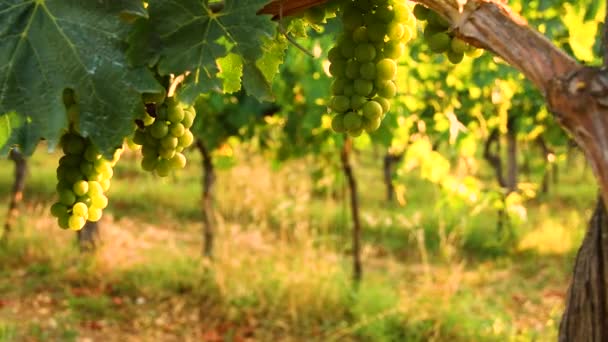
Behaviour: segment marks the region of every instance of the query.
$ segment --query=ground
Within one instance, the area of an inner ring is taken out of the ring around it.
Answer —
[[[385,203],[379,153],[366,152],[356,156],[355,170],[360,184],[364,235],[363,254],[364,281],[356,289],[350,279],[350,222],[341,179],[325,178],[327,184],[339,184],[335,191],[324,192],[312,186],[311,172],[318,161],[302,158],[277,167],[258,154],[237,150],[238,163],[230,168],[224,156],[215,160],[220,166],[217,186],[218,236],[213,260],[201,259],[201,158],[192,150],[186,170],[162,181],[138,169],[136,156],[127,152],[116,169],[109,196],[111,203],[100,223],[103,244],[95,254],[81,254],[75,246],[75,233],[58,229],[48,210],[53,198],[55,164],[59,155],[40,150],[32,157],[21,215],[7,242],[0,251],[0,341],[446,341],[555,341],[576,250],[593,207],[595,191],[592,178],[579,155],[550,193],[527,202],[527,220],[512,224],[513,238],[508,244],[496,233],[496,214],[491,207],[472,213],[471,208],[437,206],[441,191],[415,174],[402,178],[408,190],[406,205]],[[0,163],[0,203],[7,203],[12,181],[12,163],[3,159]]]

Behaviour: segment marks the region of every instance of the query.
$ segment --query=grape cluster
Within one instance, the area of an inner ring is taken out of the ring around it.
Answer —
[[[449,23],[435,12],[419,4],[416,4],[413,11],[415,17],[419,20],[427,22],[423,35],[431,51],[435,53],[445,53],[449,61],[454,64],[460,63],[463,59],[465,54],[472,57],[478,57],[483,51],[472,46],[455,36],[453,32],[449,30]]]
[[[108,200],[104,193],[110,188],[110,181],[113,175],[113,167],[119,159],[121,150],[116,151],[112,160],[105,160],[100,152],[92,143],[90,139],[86,139],[74,132],[68,132],[62,136],[60,142],[64,154],[59,161],[59,165],[57,169],[57,177],[58,183],[56,189],[59,200],[51,206],[51,212],[58,220],[59,226],[64,229],[81,230],[86,221],[96,222],[101,218],[103,209],[107,206]]]
[[[331,86],[332,96],[328,107],[337,114],[332,118],[332,129],[337,132],[346,132],[352,136],[359,136],[364,130],[368,132],[375,131],[390,108],[390,99],[396,96],[397,90],[395,81],[397,70],[397,59],[403,55],[406,41],[410,40],[415,29],[415,20],[407,6],[401,2],[390,0],[359,0],[355,1],[344,1],[341,5],[340,10],[344,31],[338,39],[336,45],[329,50],[328,57],[330,63],[329,72],[335,78]]]
[[[177,101],[173,98],[168,98],[163,104],[158,103],[154,105],[147,105],[147,111],[144,118],[138,121],[138,127],[133,136],[133,142],[138,145],[142,145],[142,152],[143,158],[141,164],[142,168],[147,171],[154,172],[159,176],[163,177],[168,176],[171,170],[184,168],[186,164],[186,158],[181,152],[193,143],[194,137],[190,129],[193,123],[195,116],[195,111],[193,107],[187,107]]]

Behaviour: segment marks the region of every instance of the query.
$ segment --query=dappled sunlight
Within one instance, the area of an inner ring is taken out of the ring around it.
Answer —
[[[579,246],[581,235],[580,231],[585,228],[585,220],[582,219],[579,214],[575,212],[571,212],[566,216],[566,220],[554,218],[548,215],[548,208],[543,205],[540,209],[541,220],[532,225],[534,229],[524,234],[519,242],[518,247],[519,251],[531,250],[543,255],[555,254],[562,255],[571,252]]]

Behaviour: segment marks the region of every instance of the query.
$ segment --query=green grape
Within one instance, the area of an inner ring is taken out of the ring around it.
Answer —
[[[94,207],[89,207],[88,210],[88,218],[87,220],[91,222],[96,222],[100,220],[101,218],[103,213],[102,209]]]
[[[347,60],[354,57],[355,55],[354,43],[352,42],[346,42],[341,45],[341,52],[343,57]]]
[[[152,171],[155,169],[158,161],[158,157],[149,157],[144,156],[141,162],[141,166],[143,170],[151,172]]]
[[[91,197],[92,202],[92,206],[102,209],[106,208],[108,204],[108,200],[106,196],[102,194],[101,194],[99,195],[98,195]]]
[[[457,64],[461,62],[464,56],[464,53],[460,52],[455,52],[451,50],[448,50],[447,53],[446,52],[449,61],[454,64]]]
[[[352,95],[350,99],[350,105],[353,110],[357,110],[359,109],[368,101],[366,97],[358,95]]]
[[[453,37],[451,41],[450,46],[452,51],[456,53],[465,53],[468,49],[468,44],[464,41],[456,37]]]
[[[376,65],[372,62],[367,62],[362,64],[361,64],[359,72],[362,78],[368,80],[374,80],[376,77]]]
[[[92,203],[91,198],[87,195],[83,196],[81,196],[77,197],[76,202],[81,202],[88,206],[90,206]]]
[[[363,106],[362,111],[363,116],[371,120],[372,119],[376,119],[381,117],[383,113],[383,109],[381,105],[377,102],[372,100],[370,101],[369,101]]]
[[[345,113],[344,119],[343,121],[345,130],[350,132],[351,131],[359,129],[361,127],[362,121],[361,116],[354,112],[350,112],[346,114]]]
[[[158,139],[160,139],[167,135],[169,129],[166,123],[161,121],[156,121],[150,128],[150,134],[153,138]]]
[[[359,73],[360,65],[357,61],[351,59],[347,62],[346,66],[346,70],[345,72],[346,76],[350,79],[356,79],[359,77]]]
[[[365,26],[360,26],[362,27],[359,27],[353,31],[353,41],[356,43],[364,43],[368,42],[367,29]]]
[[[339,60],[343,60],[343,58],[341,54],[340,49],[336,47],[332,47],[328,52],[328,59],[330,62],[331,63],[335,63],[341,61]]]
[[[186,129],[184,125],[180,123],[173,123],[169,128],[170,134],[175,137],[178,138],[182,136],[185,133]]]
[[[347,96],[352,96],[354,93],[354,85],[351,83],[344,85],[344,95]]]
[[[444,32],[440,32],[442,33],[437,33],[431,36],[428,40],[428,45],[432,52],[439,53],[446,51],[450,46],[451,39],[449,35]]]
[[[65,215],[62,215],[57,218],[59,227],[63,229],[69,229],[69,221],[70,215],[66,213]]]
[[[170,149],[161,148],[159,151],[159,156],[164,159],[170,159],[175,155],[176,151],[175,149],[169,148]]]
[[[88,208],[86,204],[82,202],[78,202],[73,205],[72,210],[73,215],[75,215],[83,217],[86,219],[88,215]]]
[[[360,127],[360,128],[348,131],[348,134],[353,137],[357,137],[361,135],[363,131],[363,127]]]
[[[404,37],[406,28],[402,24],[398,23],[393,23],[393,24],[389,26],[389,34],[388,32],[389,39],[394,40],[400,40]]]
[[[157,165],[156,170],[157,175],[161,177],[165,177],[169,175],[171,170],[171,164],[165,159],[161,159]]]
[[[80,161],[80,157],[77,155],[72,154],[68,155],[65,155],[60,158],[59,163],[60,166],[64,165],[68,167],[74,167],[78,165]]]
[[[188,129],[192,127],[196,114],[192,108],[190,109],[192,110],[185,110],[184,113],[184,118],[181,123],[185,126],[184,127]]]
[[[86,149],[84,153],[84,155],[85,159],[91,162],[95,162],[97,160],[101,159],[101,155],[100,155],[98,150],[92,145],[89,145]]]
[[[378,22],[375,22],[368,26],[368,36],[370,41],[377,42],[384,42],[385,37],[387,33],[387,29],[386,24]]]
[[[86,219],[80,216],[75,216],[73,215],[69,217],[68,221],[68,225],[71,230],[81,230],[85,224],[86,223]]]
[[[194,137],[192,133],[190,131],[186,131],[183,136],[182,135],[179,139],[178,137],[179,145],[185,148],[190,146],[194,141]]]
[[[380,127],[382,121],[383,120],[379,117],[375,118],[366,118],[366,119],[363,125],[364,130],[368,132],[372,132],[376,130]]]
[[[52,205],[50,210],[52,215],[57,218],[58,218],[67,214],[68,213],[68,209],[67,205],[57,202]]]
[[[88,191],[88,182],[83,180],[74,183],[72,190],[76,196],[81,196],[85,195]]]
[[[379,96],[389,99],[395,97],[397,92],[396,86],[394,82],[392,81],[384,81],[379,83],[379,86],[377,92]]]
[[[170,160],[170,165],[172,169],[180,169],[185,167],[187,162],[187,160],[185,156],[181,153],[177,152]]]
[[[346,60],[342,59],[332,63],[329,68],[329,71],[332,76],[337,78],[339,77],[343,77],[345,76],[346,64]]]
[[[337,2],[341,12],[344,31],[327,55],[330,62],[329,71],[335,79],[331,87],[331,99],[328,106],[334,112],[339,113],[332,118],[332,129],[337,132],[346,132],[352,136],[358,136],[365,130],[369,132],[378,128],[383,117],[390,109],[390,99],[396,96],[396,86],[394,82],[397,72],[397,59],[405,54],[405,42],[410,40],[416,28],[416,22],[407,5],[397,0],[363,0],[351,1]],[[427,29],[429,37],[447,29]],[[443,25],[440,17],[433,20],[435,27]],[[425,12],[425,8],[418,8],[419,13]]]
[[[104,192],[109,190],[110,186],[110,180],[101,180],[99,182]]]
[[[370,95],[373,89],[373,84],[370,80],[357,79],[354,83],[354,89],[357,95],[366,96]]]
[[[88,181],[88,190],[89,188],[88,194],[92,196],[103,194],[103,190],[104,191],[99,182],[95,181]]]
[[[60,164],[57,169],[58,181],[57,186],[58,202],[51,207],[51,213],[57,218],[59,227],[66,229],[70,228],[76,230],[81,229],[89,216],[89,212],[93,213],[93,218],[97,220],[101,217],[101,211],[107,204],[107,199],[103,193],[109,189],[110,180],[113,175],[113,166],[118,160],[122,150],[118,149],[114,152],[110,161],[103,158],[100,152],[89,139],[85,139],[73,132],[68,132],[61,139],[66,155],[60,159]],[[67,146],[74,146],[73,142],[78,142],[83,145],[78,147],[79,153],[74,153],[76,149],[71,149]],[[99,208],[99,212],[90,209],[94,206]]]
[[[75,154],[77,155],[83,153],[85,148],[84,139],[76,135],[72,134],[67,134],[62,137],[61,142],[62,147],[65,154]]]
[[[334,131],[338,133],[344,133],[346,130],[344,124],[344,120],[345,114],[336,114],[332,119],[331,126]]]
[[[349,108],[350,106],[350,102],[349,97],[345,96],[336,96],[332,98],[332,99],[330,108],[334,111],[338,113],[342,113],[346,112]]]
[[[446,30],[449,28],[449,22],[435,12],[431,11],[431,14],[428,16],[427,21],[429,26],[435,27],[439,29]]]
[[[392,23],[395,18],[395,11],[385,6],[379,6],[379,7],[376,11],[375,15],[378,19],[379,20],[385,23]]]
[[[341,78],[335,78],[331,85],[331,91],[332,95],[341,95],[344,93],[344,89],[346,81],[345,79]]]
[[[168,135],[169,136],[165,136],[161,141],[161,146],[164,148],[171,149],[175,149],[178,145],[178,138]]]
[[[136,130],[133,136],[133,142],[138,145],[143,145],[145,142],[146,136],[143,130],[138,130],[140,129]]]
[[[382,80],[391,80],[395,78],[397,70],[397,66],[394,60],[386,58],[379,61],[376,65],[376,75],[377,79]]]
[[[184,119],[185,113],[184,115],[184,111],[181,106],[178,105],[168,106],[167,116],[168,120],[172,122],[180,122]]]
[[[389,100],[383,97],[378,96],[373,99],[373,100],[377,102],[381,105],[383,112],[383,114],[386,114],[390,109],[390,105],[391,105]]]
[[[384,51],[384,57],[393,59],[397,59],[404,55],[405,51],[405,46],[403,43],[392,41],[390,41],[385,44]]]
[[[362,63],[365,62],[369,62],[373,60],[376,56],[376,49],[373,44],[365,43],[364,44],[360,44],[355,47],[354,49],[354,53],[355,57],[358,61]]]

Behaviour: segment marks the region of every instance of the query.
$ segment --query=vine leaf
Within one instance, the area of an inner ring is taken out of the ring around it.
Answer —
[[[159,37],[162,44],[158,66],[158,70],[161,75],[180,74],[190,71],[180,95],[181,101],[192,102],[201,93],[223,88],[222,80],[234,80],[235,77],[227,74],[242,75],[242,82],[247,92],[261,99],[268,99],[272,97],[270,83],[255,62],[262,57],[264,50],[264,40],[274,36],[276,27],[269,16],[255,14],[269,1],[265,0],[226,0],[222,9],[214,13],[205,0],[151,0],[148,5],[150,26]],[[233,63],[234,69],[222,70],[222,79],[219,75],[218,60],[230,53],[237,55],[242,59],[241,63]],[[232,83],[227,86],[232,90],[236,88]],[[131,45],[138,42],[130,40]]]
[[[90,137],[99,148],[108,153],[116,146],[121,144],[122,138],[130,133],[135,115],[142,110],[141,92],[157,92],[162,89],[147,70],[130,68],[124,55],[124,39],[128,31],[128,25],[119,19],[119,15],[142,17],[146,14],[136,0],[81,1],[77,0],[53,0],[39,1],[7,0],[0,3],[0,64],[0,115],[15,111],[27,123],[10,142],[19,144],[25,154],[32,154],[40,138],[49,139],[52,147],[67,124],[66,110],[62,101],[62,94],[67,87],[74,90],[81,113],[76,126],[82,135]]]

